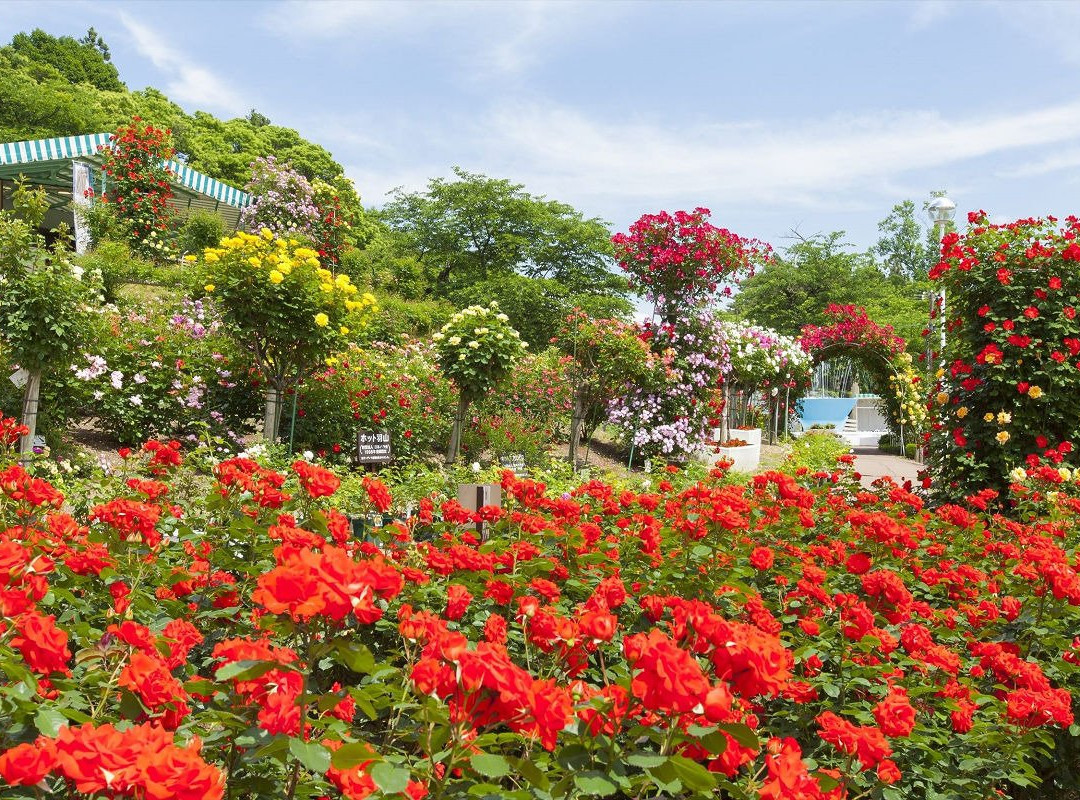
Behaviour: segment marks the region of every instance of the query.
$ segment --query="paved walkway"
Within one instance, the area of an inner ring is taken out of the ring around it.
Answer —
[[[869,487],[875,479],[885,476],[891,476],[900,486],[907,480],[911,480],[913,484],[917,484],[917,475],[922,466],[912,460],[895,455],[886,454],[875,448],[853,448],[856,456],[854,468],[861,476],[862,485]]]

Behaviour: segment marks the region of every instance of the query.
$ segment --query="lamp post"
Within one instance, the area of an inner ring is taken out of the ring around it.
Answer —
[[[956,204],[944,194],[934,198],[927,206],[927,212],[934,226],[935,236],[939,251],[941,242],[945,234],[948,223],[954,219],[956,210]],[[939,295],[939,307],[940,353],[943,357],[946,337],[945,292],[943,287]]]

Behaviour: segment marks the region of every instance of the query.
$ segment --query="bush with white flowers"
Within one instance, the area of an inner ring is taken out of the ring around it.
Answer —
[[[508,375],[513,366],[525,353],[527,344],[510,324],[507,316],[500,311],[497,303],[493,302],[489,306],[474,305],[457,312],[434,337],[437,358],[443,374],[454,383],[459,392],[458,410],[447,456],[448,463],[454,461],[458,455],[462,422],[469,405],[485,396]]]

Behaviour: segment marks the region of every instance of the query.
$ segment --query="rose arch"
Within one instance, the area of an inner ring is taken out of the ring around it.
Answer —
[[[829,322],[824,326],[808,325],[802,329],[800,344],[811,357],[815,366],[836,357],[848,357],[859,363],[877,386],[886,410],[889,424],[901,442],[917,440],[923,431],[927,417],[925,405],[918,387],[920,380],[912,365],[912,360],[903,338],[895,334],[891,326],[878,324],[869,318],[864,307],[830,304],[826,311]]]

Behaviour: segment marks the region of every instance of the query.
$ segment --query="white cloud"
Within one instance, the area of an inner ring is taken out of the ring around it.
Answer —
[[[132,38],[137,50],[167,76],[164,91],[175,101],[204,110],[218,110],[233,114],[243,113],[252,103],[244,101],[236,91],[211,71],[177,50],[155,30],[137,21],[128,14],[121,12],[117,15]]]
[[[944,0],[922,0],[912,3],[910,7],[911,12],[909,20],[909,29],[916,31],[922,31],[945,19],[953,10],[950,4]]]
[[[615,202],[650,207],[675,201],[728,209],[750,204],[775,208],[851,208],[876,204],[880,198],[896,196],[898,184],[919,185],[927,180],[954,190],[977,160],[993,157],[996,165],[1031,156],[1031,149],[1080,145],[1080,100],[1024,112],[949,118],[936,113],[914,111],[832,116],[806,122],[692,126],[650,119],[602,121],[575,110],[552,105],[525,104],[502,107],[466,124],[449,119],[440,127],[395,127],[392,145],[385,141],[379,159],[352,159],[351,174],[370,203],[380,204],[384,191],[402,184],[409,190],[422,188],[429,176],[447,174],[452,164],[525,183],[529,190],[569,202],[611,209]],[[425,153],[424,163],[417,163],[416,153]]]
[[[516,74],[551,54],[552,48],[572,35],[592,30],[585,18],[596,21],[616,12],[614,4],[594,4],[557,0],[521,0],[497,3],[459,0],[455,2],[383,2],[379,0],[329,0],[322,2],[289,0],[272,6],[262,17],[259,23],[267,30],[298,45],[345,39],[361,50],[366,42],[392,35],[399,37],[406,31],[413,45],[419,37],[433,35],[440,47],[448,45],[469,77],[488,77],[491,73]]]

